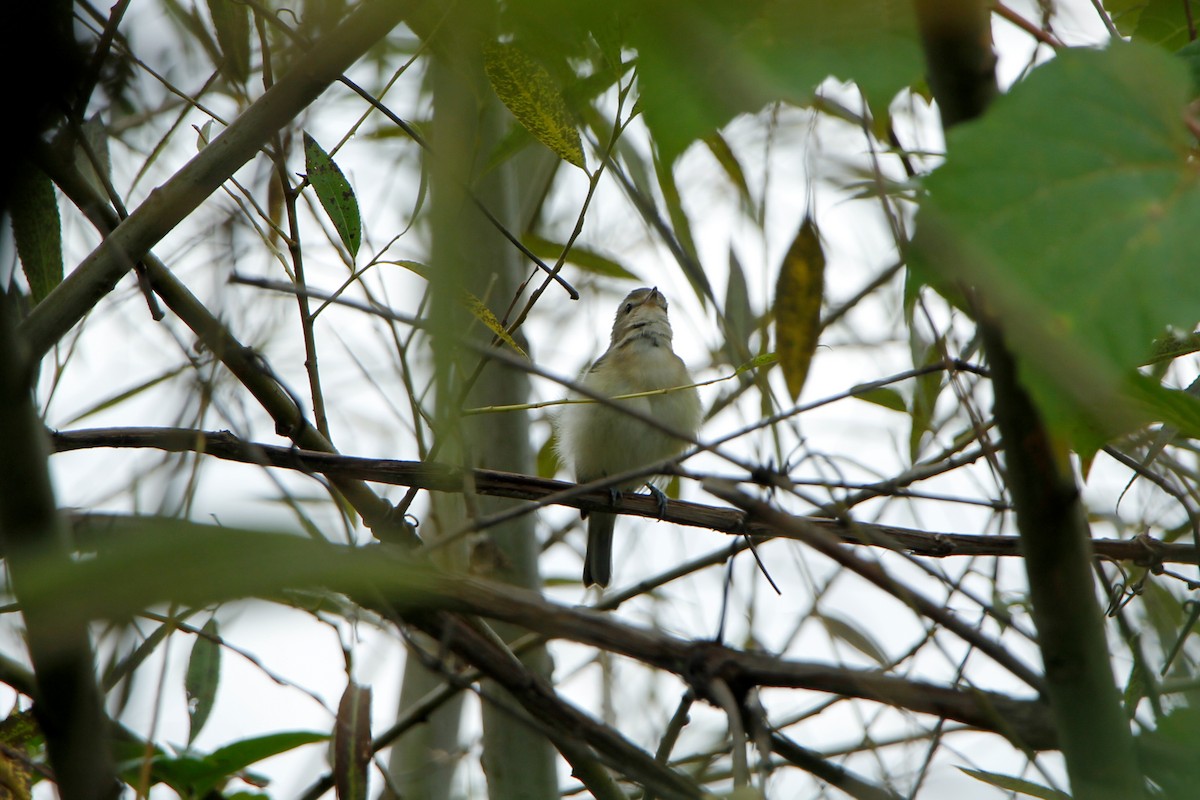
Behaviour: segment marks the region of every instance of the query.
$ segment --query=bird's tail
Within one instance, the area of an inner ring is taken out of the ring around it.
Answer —
[[[611,580],[612,564],[613,532],[616,519],[616,514],[593,512],[588,515],[588,541],[582,578],[585,588],[595,584],[606,588]]]

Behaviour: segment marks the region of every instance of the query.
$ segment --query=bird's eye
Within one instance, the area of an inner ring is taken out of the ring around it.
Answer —
[[[633,310],[633,303],[628,303],[624,306],[623,313],[628,314]]]

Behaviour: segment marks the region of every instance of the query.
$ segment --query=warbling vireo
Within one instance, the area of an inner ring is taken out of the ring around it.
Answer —
[[[613,404],[592,403],[568,405],[558,418],[558,451],[563,462],[573,470],[577,482],[584,483],[667,459],[681,452],[689,441],[670,433],[665,428],[693,438],[701,422],[701,403],[695,387],[667,393],[617,401]],[[684,362],[673,351],[667,299],[655,288],[640,288],[631,292],[619,305],[613,326],[609,348],[580,380],[584,386],[601,395],[611,397],[685,386],[693,382]],[[611,580],[614,513],[592,512],[588,524],[588,543],[583,572],[584,587],[597,584],[604,588]],[[653,427],[623,412],[623,408],[634,409],[662,423],[663,428]],[[612,487],[618,492],[639,487],[644,478]]]

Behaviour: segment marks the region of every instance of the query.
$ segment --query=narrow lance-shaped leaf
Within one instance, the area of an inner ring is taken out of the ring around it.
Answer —
[[[15,195],[22,198],[22,202],[10,205],[15,242],[25,276],[30,286],[33,303],[38,303],[63,280],[61,222],[53,184],[47,175],[32,165],[18,167]]]
[[[351,256],[356,256],[361,243],[361,217],[356,197],[351,186],[338,166],[313,138],[307,132],[303,135],[307,176],[314,189],[321,205],[330,219]]]
[[[250,25],[249,6],[239,0],[207,0],[216,33],[217,41],[224,59],[221,67],[229,78],[240,83],[246,81],[250,74]]]
[[[584,156],[578,132],[558,86],[547,71],[515,45],[494,43],[485,49],[484,56],[485,71],[497,96],[526,130],[565,161],[586,171]]]
[[[1069,795],[1054,789],[1021,778],[990,772],[959,767],[962,772],[980,781],[1011,792],[1017,792],[1025,796],[1037,798],[1041,800],[1072,800]]]
[[[218,624],[214,616],[202,628],[193,645],[185,676],[185,692],[188,704],[189,724],[189,744],[194,741],[208,719],[214,704],[219,683],[221,652],[218,642]]]
[[[806,218],[784,259],[776,286],[775,299],[775,315],[777,335],[777,351],[788,389],[793,399],[798,398],[805,382],[817,342],[820,329],[820,312],[823,294],[825,259],[818,230],[811,217]]]
[[[523,357],[528,358],[528,355],[513,338],[488,307],[477,297],[469,293],[463,293],[463,303],[479,321],[483,323],[492,333],[507,344]]]
[[[340,701],[335,727],[334,742],[334,772],[336,793],[339,800],[364,800],[367,796],[367,779],[371,756],[370,704],[372,690],[350,681]]]

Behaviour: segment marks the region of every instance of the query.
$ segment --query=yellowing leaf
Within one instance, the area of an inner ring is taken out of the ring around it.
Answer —
[[[819,335],[825,261],[818,231],[811,217],[806,217],[783,262],[776,286],[775,309],[777,352],[789,392],[794,399],[798,398],[806,378]]]
[[[371,689],[351,682],[347,687],[340,702],[334,731],[334,773],[336,794],[339,800],[367,800],[367,779],[372,756],[370,720]]]
[[[522,356],[528,359],[528,355],[515,341],[487,306],[477,297],[469,293],[464,293],[463,303],[479,321],[485,325],[498,337]]]
[[[497,96],[526,130],[565,161],[586,171],[584,156],[579,136],[562,95],[550,74],[515,45],[493,44],[486,49],[484,55],[485,71]]]

